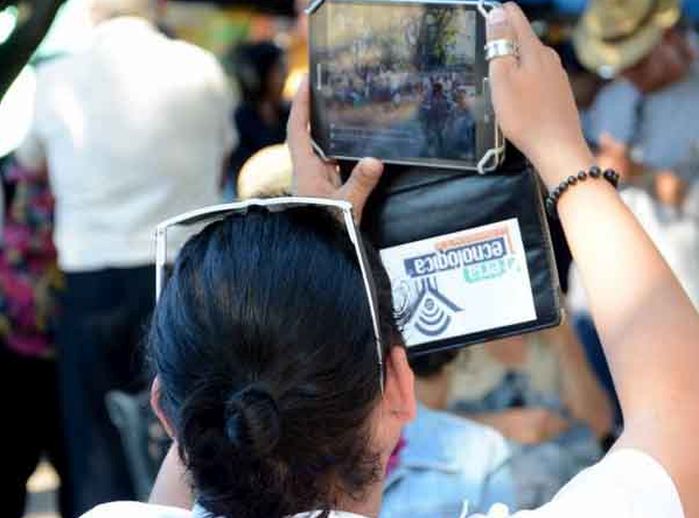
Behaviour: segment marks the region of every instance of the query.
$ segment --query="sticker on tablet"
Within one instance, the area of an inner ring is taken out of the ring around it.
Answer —
[[[384,249],[381,253],[382,261],[391,279],[395,309],[407,346],[413,346],[532,321],[537,318],[524,248],[518,221],[511,219],[493,224]]]

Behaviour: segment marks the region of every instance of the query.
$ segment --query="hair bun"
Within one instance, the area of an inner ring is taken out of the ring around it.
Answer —
[[[262,457],[270,454],[280,440],[280,414],[275,398],[266,388],[260,385],[252,384],[240,391],[233,393],[226,403],[225,414],[225,432],[231,444],[242,452],[255,457]]]

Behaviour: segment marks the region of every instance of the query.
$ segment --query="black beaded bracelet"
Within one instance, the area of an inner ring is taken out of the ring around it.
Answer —
[[[587,171],[580,171],[576,175],[572,175],[564,180],[546,197],[545,204],[547,213],[553,218],[557,218],[557,205],[560,198],[566,190],[580,182],[585,182],[588,178],[597,179],[602,178],[606,180],[614,187],[618,189],[620,175],[612,169],[608,169],[603,172],[598,166],[593,166]]]

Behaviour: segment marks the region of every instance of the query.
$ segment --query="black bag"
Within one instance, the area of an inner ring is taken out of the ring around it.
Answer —
[[[509,220],[516,219],[524,250],[534,312],[533,319],[515,323],[490,322],[484,329],[451,336],[438,333],[421,337],[421,343],[412,344],[406,337],[411,355],[455,348],[559,325],[562,317],[559,282],[549,230],[543,205],[541,185],[535,173],[519,154],[512,157],[499,171],[482,175],[473,172],[410,167],[387,166],[380,184],[369,200],[363,216],[362,229],[374,246],[383,251],[388,248]],[[415,319],[416,296],[433,295],[422,308],[425,323],[442,328],[445,321],[450,324],[449,312],[459,309],[465,314],[458,318],[467,319],[466,309],[459,308],[440,293],[435,278],[425,277],[407,278],[412,287],[398,286],[397,279],[391,276],[398,321],[403,327],[411,325],[410,318]],[[505,238],[514,241],[503,224],[495,229],[473,234],[476,242],[459,247],[471,238],[447,239],[438,243],[456,244],[440,261],[450,268],[449,262],[475,260],[481,252],[492,255],[492,248],[488,250],[489,242],[500,253]],[[468,282],[497,282],[488,278],[490,270],[500,274],[508,263],[500,262],[496,265],[491,260],[469,265],[458,264]],[[406,259],[404,263],[406,273],[417,275],[414,259]],[[467,304],[473,309],[484,302],[474,299]],[[520,278],[520,286],[526,282],[524,272],[517,266]],[[488,238],[478,243],[478,234],[501,236]],[[434,263],[437,256],[431,256],[417,266],[424,266],[429,259]],[[404,288],[411,290],[407,303]],[[511,302],[503,297],[502,286],[500,296],[503,303]],[[489,294],[487,286],[482,293]],[[509,259],[513,265],[517,260]]]

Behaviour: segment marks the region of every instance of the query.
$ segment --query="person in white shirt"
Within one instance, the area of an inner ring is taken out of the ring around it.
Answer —
[[[122,516],[158,518],[175,517],[277,518],[286,516],[375,517],[380,513],[384,472],[406,424],[416,415],[414,380],[390,310],[390,289],[375,252],[367,249],[376,285],[379,322],[383,338],[383,369],[377,369],[378,354],[360,271],[345,237],[317,212],[248,212],[214,222],[185,246],[157,305],[149,342],[156,372],[151,403],[177,444],[165,463],[152,498],[154,504],[116,503],[95,508],[86,518]],[[611,184],[595,174],[571,184],[560,197],[556,208],[579,268],[618,388],[626,426],[613,450],[598,464],[575,477],[548,505],[513,515],[518,518],[678,518],[699,516],[699,451],[694,446],[699,425],[699,378],[696,374],[699,316],[664,260]],[[570,86],[555,52],[541,44],[517,4],[509,3],[489,14],[489,39],[517,41],[520,56],[499,56],[490,62],[494,106],[504,133],[533,163],[550,190],[595,162],[583,137]],[[334,165],[322,162],[314,153],[308,134],[308,82],[297,95],[289,123],[289,141],[295,168],[296,193],[345,199],[353,204],[357,218],[383,170],[378,160],[362,160],[344,186]],[[497,505],[488,514],[490,518],[504,518],[508,511]],[[197,503],[192,511],[186,496],[189,482]]]
[[[133,496],[133,490],[117,432],[109,421],[103,398],[110,390],[136,390],[144,386],[136,352],[141,329],[152,308],[153,262],[152,232],[156,222],[182,211],[217,202],[224,164],[237,139],[230,120],[233,101],[224,72],[212,54],[189,44],[167,38],[154,26],[158,0],[91,0],[90,4],[96,23],[88,45],[77,53],[51,61],[37,70],[37,87],[33,122],[28,136],[15,155],[26,169],[48,168],[51,188],[56,200],[54,239],[60,268],[67,275],[58,338],[65,435],[67,439],[73,495],[79,513],[101,502]],[[176,240],[169,244],[174,251],[179,244]]]

